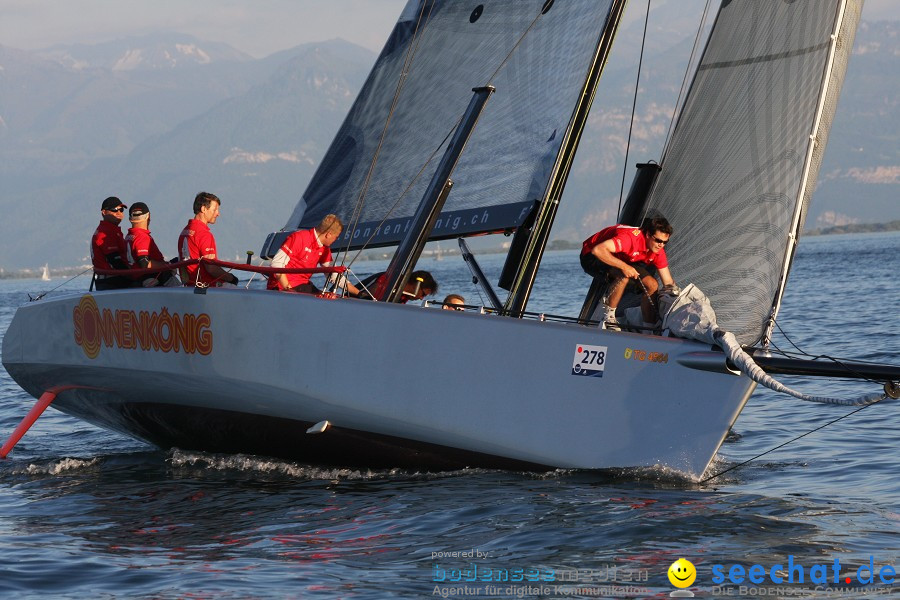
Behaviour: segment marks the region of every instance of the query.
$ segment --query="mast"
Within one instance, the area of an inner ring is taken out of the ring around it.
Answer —
[[[797,248],[809,201],[815,187],[815,181],[821,162],[846,70],[861,12],[861,0],[842,0],[837,9],[828,58],[823,75],[819,104],[810,134],[810,139],[803,176],[799,188],[792,225],[784,258],[783,268],[762,342],[767,346],[773,332],[777,315],[781,305],[791,265]]]
[[[598,40],[595,52],[577,104],[573,112],[543,197],[518,270],[504,308],[505,313],[514,316],[521,316],[527,304],[558,208],[559,204],[596,91],[603,68],[606,64],[627,0],[613,0],[606,25]]]

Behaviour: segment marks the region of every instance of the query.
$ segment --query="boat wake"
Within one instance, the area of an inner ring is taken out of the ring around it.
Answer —
[[[53,476],[74,473],[80,471],[95,468],[100,462],[100,458],[95,457],[90,459],[70,458],[66,458],[56,459],[42,463],[36,463],[32,462],[19,464],[14,463],[8,474],[11,475],[23,475],[34,476],[49,475]]]
[[[696,485],[698,479],[695,475],[662,465],[617,469],[588,470],[578,469],[556,469],[543,472],[524,471],[520,472],[479,468],[467,468],[451,471],[413,471],[399,468],[381,469],[356,469],[319,466],[245,454],[216,454],[175,449],[169,451],[166,461],[171,467],[180,470],[196,469],[224,474],[228,473],[269,478],[314,481],[354,481],[409,480],[424,481],[463,477],[476,477],[482,475],[502,474],[514,478],[522,477],[541,480],[562,480],[572,477],[579,478],[586,476],[593,479],[600,478],[604,483],[629,482],[650,482],[655,484]],[[717,458],[710,465],[704,476],[727,468],[729,463]]]
[[[484,469],[464,469],[455,471],[433,472],[411,471],[397,468],[385,469],[357,469],[324,467],[244,454],[215,454],[172,449],[166,460],[170,466],[177,469],[196,469],[216,471],[224,473],[231,472],[261,476],[316,481],[334,481],[338,480],[351,481],[372,481],[389,479],[394,480],[425,480],[470,475],[488,471]]]

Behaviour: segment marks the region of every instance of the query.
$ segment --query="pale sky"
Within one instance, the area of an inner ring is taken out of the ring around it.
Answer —
[[[258,58],[305,43],[322,41],[339,37],[378,52],[407,0],[0,0],[0,45],[26,50],[42,49],[57,44],[84,43],[90,44],[159,31],[171,31],[190,34],[206,41],[223,42]],[[862,18],[869,20],[897,19],[897,0],[866,0]],[[627,12],[640,11],[646,4],[640,0],[633,0]]]
[[[316,42],[340,37],[379,52],[407,0],[5,0],[0,0],[0,45],[27,50],[39,49],[62,43],[95,43],[160,31],[171,31],[190,34],[206,41],[223,42],[258,58],[308,42]]]

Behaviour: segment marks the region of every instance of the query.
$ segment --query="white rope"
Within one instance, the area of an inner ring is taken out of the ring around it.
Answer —
[[[788,387],[768,375],[756,363],[750,355],[745,352],[738,341],[732,333],[719,329],[714,334],[717,340],[717,344],[725,350],[729,359],[740,371],[754,381],[776,392],[787,394],[804,401],[847,406],[863,406],[881,401],[886,398],[886,394],[870,394],[851,399],[843,399],[810,395],[799,392]]]
[[[741,372],[752,380],[776,392],[787,394],[804,401],[847,406],[863,406],[881,401],[887,398],[886,394],[869,394],[850,399],[842,399],[804,394],[788,387],[766,374],[744,350],[734,335],[718,327],[715,314],[705,294],[690,283],[672,303],[665,316],[663,327],[679,337],[693,339],[721,347],[726,353],[729,359]],[[660,304],[664,304],[662,297]]]

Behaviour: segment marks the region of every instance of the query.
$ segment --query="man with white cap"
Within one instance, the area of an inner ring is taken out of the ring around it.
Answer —
[[[148,206],[142,202],[134,202],[129,211],[131,226],[125,239],[127,247],[127,259],[132,269],[162,268],[169,265],[153,239],[149,230],[150,214]],[[172,271],[163,271],[139,277],[143,287],[166,286],[176,286],[181,285]]]

